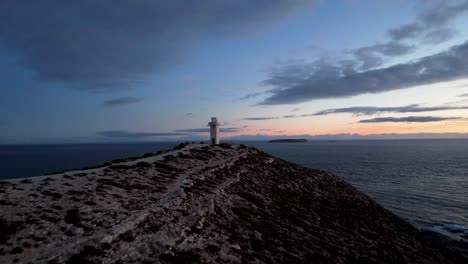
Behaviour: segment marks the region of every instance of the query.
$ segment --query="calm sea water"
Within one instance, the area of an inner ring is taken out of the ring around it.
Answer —
[[[457,238],[468,237],[468,140],[403,140],[399,141],[339,141],[333,142],[319,141],[304,143],[278,143],[246,142],[246,144],[253,146],[289,161],[308,167],[322,169],[332,172],[353,185],[395,213],[422,228],[429,228]],[[0,179],[27,177],[46,174],[51,172],[100,164],[114,159],[141,155],[145,153],[174,147],[177,143],[132,143],[130,144],[103,144],[0,146]]]
[[[90,166],[97,165],[116,159],[134,156],[140,156],[145,153],[172,148],[179,143],[115,143],[113,144],[68,144],[46,145],[20,145],[0,146],[0,179],[8,179],[43,175],[48,173]]]
[[[253,143],[252,145],[262,150],[292,162],[308,167],[322,169],[332,172],[353,185],[398,215],[408,220],[420,228],[427,228],[444,233],[453,237],[468,240],[468,140],[402,140],[400,141],[351,141],[292,143]]]

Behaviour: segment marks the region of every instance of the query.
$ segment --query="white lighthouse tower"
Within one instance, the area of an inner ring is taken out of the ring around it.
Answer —
[[[210,136],[211,144],[216,145],[220,144],[219,143],[219,124],[216,117],[212,117],[210,122],[208,124],[210,127]]]

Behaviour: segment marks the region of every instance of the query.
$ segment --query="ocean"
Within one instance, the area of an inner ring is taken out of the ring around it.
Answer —
[[[443,233],[457,239],[468,240],[468,140],[390,140],[386,141],[316,141],[304,143],[283,143],[243,142],[281,158],[308,167],[330,171],[359,189],[396,214],[420,228],[429,229]],[[148,152],[171,148],[179,143],[167,143],[72,144],[64,145],[32,145],[0,146],[0,179],[5,179],[36,176],[58,171],[96,165],[115,159],[142,155]]]
[[[139,156],[149,152],[155,152],[159,150],[172,148],[179,143],[113,143],[111,144],[59,144],[37,145],[8,145],[0,146],[0,179],[8,179],[37,176],[65,170],[75,169],[102,164],[115,159],[125,158],[133,156]]]
[[[457,239],[468,241],[468,140],[383,140],[379,141],[316,141],[304,143],[253,143],[252,145],[264,151],[292,162],[308,167],[329,171],[343,179],[371,197],[388,209],[418,227],[440,232]]]

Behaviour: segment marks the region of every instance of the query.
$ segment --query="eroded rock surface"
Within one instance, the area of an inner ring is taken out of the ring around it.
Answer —
[[[191,145],[159,155],[120,163],[96,169],[18,180],[0,182],[0,263],[303,263],[468,263],[461,245],[434,240],[386,210],[345,182],[326,172],[308,169],[281,160],[254,149],[238,145],[223,144],[219,146]]]

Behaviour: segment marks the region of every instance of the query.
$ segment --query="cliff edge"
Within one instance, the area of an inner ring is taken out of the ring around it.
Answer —
[[[468,263],[465,252],[450,241],[434,240],[388,211],[368,197],[337,177],[326,172],[304,168],[242,145],[223,144],[216,146],[193,144],[169,151],[94,169],[68,172],[47,176],[5,181],[0,182],[0,263],[265,263]]]

